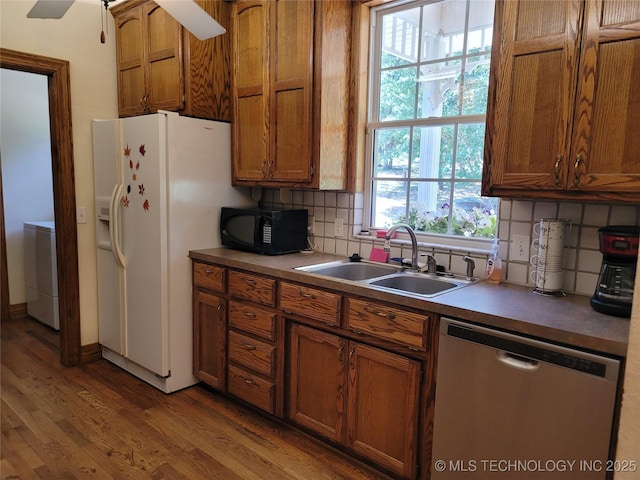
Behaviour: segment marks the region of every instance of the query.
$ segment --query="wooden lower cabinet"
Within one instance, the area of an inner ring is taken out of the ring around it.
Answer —
[[[223,298],[201,291],[195,291],[193,310],[194,375],[207,384],[223,391],[226,389],[226,377],[225,373],[226,367],[226,303]]]
[[[345,422],[346,392],[345,350],[347,341],[335,335],[293,323],[290,329],[289,362],[289,379],[288,418],[300,425],[332,441],[343,442]]]
[[[391,472],[405,478],[414,478],[416,472],[418,439],[419,393],[421,370],[419,362],[403,356],[292,322],[290,326],[289,345],[289,391],[287,417],[299,425],[344,446],[349,450]]]

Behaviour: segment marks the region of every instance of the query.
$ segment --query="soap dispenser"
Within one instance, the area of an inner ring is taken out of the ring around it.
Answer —
[[[486,275],[488,283],[499,284],[501,279],[502,273],[502,261],[499,255],[499,242],[496,238],[494,242],[487,263]]]

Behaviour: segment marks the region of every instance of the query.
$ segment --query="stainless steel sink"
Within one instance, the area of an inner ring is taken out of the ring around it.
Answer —
[[[357,262],[352,262],[345,260],[325,263],[303,267],[297,267],[296,270],[299,270],[340,279],[359,281],[380,277],[399,272],[401,268],[390,265],[365,261]]]
[[[366,283],[373,286],[383,287],[395,290],[430,296],[473,283],[471,281],[445,277],[435,277],[406,272],[397,274],[389,275],[381,278],[372,280]]]
[[[373,288],[395,293],[423,297],[430,297],[472,284],[474,280],[470,280],[456,276],[439,275],[437,276],[424,273],[417,273],[398,266],[369,261],[351,262],[347,260],[336,261],[295,268],[297,270],[340,279],[355,281],[368,285]]]

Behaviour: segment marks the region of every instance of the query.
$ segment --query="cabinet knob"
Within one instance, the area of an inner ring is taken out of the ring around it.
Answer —
[[[562,155],[557,155],[556,160],[554,167],[554,182],[556,186],[560,185],[560,168],[559,168],[562,161]]]
[[[306,292],[302,291],[304,290],[299,290],[299,295],[304,298],[316,299],[317,298],[315,294]]]
[[[345,343],[343,342],[341,342],[339,347],[338,354],[338,361],[340,365],[343,365],[343,357],[342,359],[344,349],[345,347]]]
[[[576,160],[574,166],[574,176],[573,183],[575,187],[579,186],[580,182],[580,180],[579,167],[582,161],[582,157],[580,153],[576,156]]]

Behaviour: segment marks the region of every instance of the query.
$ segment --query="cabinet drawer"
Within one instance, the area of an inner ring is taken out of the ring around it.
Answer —
[[[281,309],[286,311],[322,321],[330,325],[339,325],[340,321],[340,306],[341,296],[339,295],[299,285],[282,282],[280,292],[280,305]]]
[[[275,306],[275,280],[241,272],[231,270],[229,273],[229,293],[236,297],[242,298],[266,305],[271,306]]]
[[[273,376],[273,371],[275,352],[275,347],[243,335],[234,331],[229,331],[228,357],[230,362],[238,363],[264,375]]]
[[[429,316],[406,311],[397,308],[355,299],[347,299],[347,323],[346,327],[354,331],[371,335],[383,339],[406,345],[413,349],[426,350],[426,332]]]
[[[215,290],[224,293],[225,289],[225,275],[224,277],[225,270],[224,268],[198,262],[193,262],[193,279],[194,287],[198,288],[199,287]]]
[[[245,331],[270,340],[275,340],[275,325],[276,314],[272,312],[259,309],[249,305],[244,305],[238,302],[230,301],[228,305],[229,325],[234,328]]]
[[[228,373],[228,392],[233,395],[249,403],[270,413],[275,414],[275,383],[260,378],[253,374],[248,372],[241,368],[233,366],[229,366]]]

